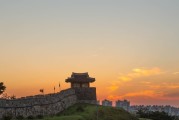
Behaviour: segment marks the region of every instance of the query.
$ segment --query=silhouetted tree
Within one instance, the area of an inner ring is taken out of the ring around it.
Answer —
[[[5,87],[3,82],[0,82],[0,95],[5,91],[6,87]]]
[[[17,96],[14,95],[10,96],[10,99],[16,99],[16,97]]]
[[[1,98],[5,99],[9,99],[9,97],[7,93],[3,93],[1,97]]]
[[[3,93],[1,97],[1,98],[6,99],[16,99],[16,96],[14,95],[10,96],[6,93]]]

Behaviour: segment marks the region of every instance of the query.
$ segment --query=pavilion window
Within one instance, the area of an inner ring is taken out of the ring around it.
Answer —
[[[80,87],[80,84],[76,83],[73,83],[73,87]]]
[[[89,84],[88,83],[84,83],[83,82],[82,87],[89,87]]]

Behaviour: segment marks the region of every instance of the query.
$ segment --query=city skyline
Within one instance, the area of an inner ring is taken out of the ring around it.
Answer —
[[[179,1],[175,0],[171,1],[165,0],[153,1],[155,0],[147,1],[140,0],[112,1],[103,0],[95,1],[94,0],[88,1],[71,1],[49,1],[45,0],[33,1],[14,1],[1,1],[0,8],[0,57],[0,82],[3,82],[7,88],[6,92],[10,95],[15,95],[18,97],[39,94],[39,89],[43,88],[45,93],[54,93],[54,85],[57,92],[59,83],[62,89],[70,88],[70,85],[65,83],[65,79],[73,72],[80,72],[78,73],[88,72],[92,77],[96,78],[96,82],[90,85],[97,87],[97,95],[99,100],[107,99],[115,101],[121,99],[128,99],[133,104],[153,104],[179,106],[179,63],[178,65],[179,57],[179,36],[178,32],[179,26],[178,22],[179,20]]]

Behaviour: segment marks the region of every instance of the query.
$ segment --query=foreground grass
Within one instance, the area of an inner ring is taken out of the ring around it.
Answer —
[[[151,120],[153,119],[141,118],[138,120]]]
[[[138,120],[138,119],[122,109],[115,108],[109,107],[99,106],[88,104],[77,104],[75,105],[70,107],[64,111],[60,113],[56,116],[52,117],[48,117],[44,118],[44,120]],[[98,116],[98,119],[97,118]]]
[[[46,118],[43,120],[85,120],[82,116],[78,115],[72,115],[70,116],[59,116],[61,117],[58,116]]]

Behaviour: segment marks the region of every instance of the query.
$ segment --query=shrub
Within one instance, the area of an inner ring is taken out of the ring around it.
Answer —
[[[80,112],[84,112],[84,108],[82,106],[78,106],[76,109],[76,111]]]
[[[35,118],[31,115],[26,118],[28,119],[33,119]]]
[[[99,112],[94,114],[98,114],[99,117],[103,117],[105,114],[103,110],[101,109],[100,109],[96,112]]]
[[[11,120],[12,119],[12,115],[10,113],[9,115],[5,115],[1,118],[3,118],[3,120]]]
[[[42,115],[37,115],[36,118],[39,119],[43,119],[45,117]]]
[[[104,120],[114,120],[112,116],[106,116]]]
[[[23,120],[25,118],[21,115],[19,115],[15,117],[17,118],[15,119],[19,120]]]

